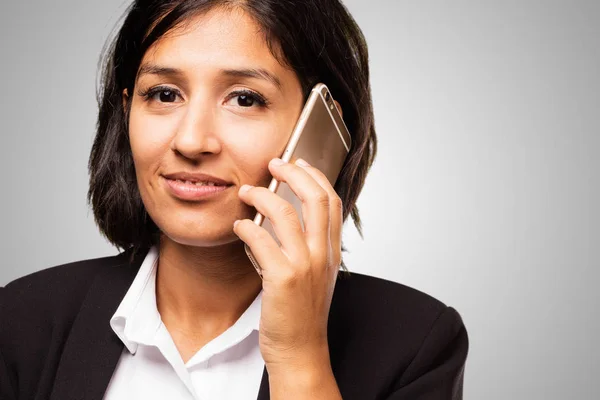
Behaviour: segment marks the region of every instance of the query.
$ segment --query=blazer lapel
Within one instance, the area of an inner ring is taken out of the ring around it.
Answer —
[[[146,254],[139,254],[130,264],[129,259],[130,251],[126,251],[114,258],[106,260],[115,264],[102,270],[95,279],[74,322],[66,342],[57,372],[50,400],[98,400],[102,399],[123,349],[124,345],[112,330],[109,323],[110,319],[128,290]]]
[[[263,370],[263,374],[260,386],[258,395],[257,400],[270,400],[270,389],[269,384],[268,373],[265,365]]]
[[[129,260],[130,250],[115,257],[115,265],[105,269],[95,279],[84,301],[67,339],[57,372],[50,400],[99,400],[103,398],[124,347],[121,341],[111,329],[109,322],[132,283],[146,254],[140,254],[130,264]],[[257,400],[270,400],[270,393],[268,373],[265,365],[263,372]]]

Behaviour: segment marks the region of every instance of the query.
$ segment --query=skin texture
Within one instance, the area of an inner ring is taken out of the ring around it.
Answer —
[[[303,98],[299,80],[293,71],[282,65],[271,54],[258,25],[241,10],[213,9],[169,33],[152,46],[142,59],[142,65],[154,65],[178,69],[177,73],[149,73],[138,75],[133,93],[123,92],[123,102],[131,101],[129,132],[138,185],[146,210],[162,232],[157,279],[157,307],[185,363],[199,349],[234,323],[263,288],[259,343],[269,373],[272,399],[281,398],[292,389],[301,398],[314,398],[317,384],[321,398],[340,398],[330,369],[327,339],[327,317],[341,255],[342,203],[325,177],[313,167],[290,164],[279,165],[271,160],[281,154],[303,106]],[[204,173],[226,180],[231,186],[216,196],[198,201],[182,201],[167,192],[163,175],[180,171]],[[266,189],[272,175],[288,183],[302,201],[306,232],[302,231],[298,216],[291,205]],[[280,249],[265,230],[253,224],[254,207],[270,219],[282,244]],[[226,70],[267,70],[280,84],[261,77],[245,77]],[[244,253],[244,242],[249,245],[263,268],[262,281]],[[240,96],[239,90],[250,90],[265,98],[267,106]],[[153,94],[146,92],[158,87],[163,89]]]

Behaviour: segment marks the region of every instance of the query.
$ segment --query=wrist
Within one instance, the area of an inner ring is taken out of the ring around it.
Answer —
[[[286,357],[284,362],[273,362],[266,366],[269,376],[269,381],[271,396],[272,400],[279,399],[336,399],[340,398],[339,391],[333,374],[328,349],[322,349]]]
[[[270,355],[265,363],[269,375],[275,375],[285,378],[299,374],[304,375],[310,375],[311,372],[317,370],[330,369],[330,361],[328,343],[320,343],[320,344],[300,349],[290,350],[283,352],[279,352]]]
[[[272,370],[269,374],[270,398],[273,400],[278,400],[283,399],[287,400],[342,399],[329,362],[329,360],[321,365],[314,365],[310,367],[287,369],[280,369]]]

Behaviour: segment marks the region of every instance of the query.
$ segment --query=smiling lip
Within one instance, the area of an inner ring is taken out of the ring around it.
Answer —
[[[199,174],[176,173],[163,176],[166,188],[171,195],[182,200],[193,201],[203,200],[212,197],[221,193],[228,189],[232,185],[221,179],[207,175]],[[200,181],[200,185],[195,183]]]
[[[224,186],[230,185],[230,183],[220,178],[206,174],[200,173],[178,172],[173,173],[165,174],[163,176],[168,179],[173,180],[189,181],[194,182],[211,182],[215,184],[215,185]]]

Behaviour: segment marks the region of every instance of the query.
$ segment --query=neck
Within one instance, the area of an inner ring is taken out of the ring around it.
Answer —
[[[166,326],[176,326],[179,330],[209,335],[224,331],[234,323],[255,299],[262,287],[262,281],[245,254],[243,242],[239,241],[215,247],[196,247],[179,244],[163,236],[160,242],[156,286],[157,307]]]

